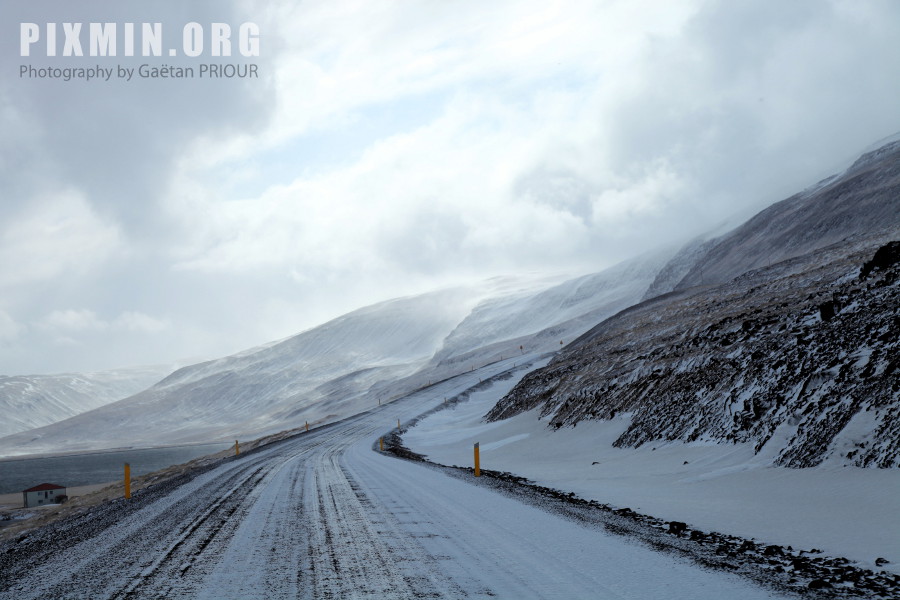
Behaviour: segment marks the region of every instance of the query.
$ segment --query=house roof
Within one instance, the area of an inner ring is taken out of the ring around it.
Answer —
[[[24,491],[25,493],[30,492],[42,491],[46,491],[60,489],[66,489],[65,486],[58,485],[49,483],[43,483],[39,485],[25,490]]]

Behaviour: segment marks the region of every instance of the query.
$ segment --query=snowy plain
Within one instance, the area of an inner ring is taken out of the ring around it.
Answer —
[[[771,466],[772,458],[764,448],[756,456],[749,444],[679,443],[646,444],[638,448],[613,448],[612,443],[629,426],[628,415],[619,415],[611,421],[582,422],[575,428],[555,431],[533,411],[499,422],[485,423],[482,418],[524,374],[496,383],[487,390],[472,393],[468,399],[422,419],[403,436],[405,446],[439,464],[472,467],[474,443],[479,442],[481,468],[511,472],[545,486],[575,493],[581,497],[669,520],[677,520],[706,531],[717,531],[798,549],[820,549],[827,555],[845,557],[868,569],[900,572],[900,475],[897,470],[855,468],[824,464],[816,468],[792,469]],[[886,558],[891,563],[876,567],[876,558]]]

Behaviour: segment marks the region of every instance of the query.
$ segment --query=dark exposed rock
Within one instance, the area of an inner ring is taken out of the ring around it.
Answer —
[[[818,308],[819,308],[820,318],[824,321],[830,321],[835,315],[838,311],[837,304],[833,301],[827,301],[827,302],[820,304]]]
[[[791,560],[791,567],[796,571],[803,571],[807,570],[810,566],[810,561],[803,557],[797,557]]]
[[[872,259],[864,264],[861,270],[860,277],[866,278],[876,269],[886,269],[900,262],[900,241],[891,241],[878,249]]]
[[[814,579],[809,582],[807,587],[810,589],[817,590],[831,588],[831,584],[826,581],[822,579]]]
[[[675,521],[671,521],[668,525],[668,529],[669,533],[676,535],[681,535],[686,531],[687,527],[686,523],[682,522]]]

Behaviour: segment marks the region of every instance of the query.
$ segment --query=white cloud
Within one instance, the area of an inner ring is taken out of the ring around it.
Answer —
[[[105,330],[109,324],[98,317],[95,312],[85,309],[64,309],[62,310],[54,310],[39,321],[38,326],[42,330],[64,334],[98,331]]]
[[[154,334],[167,330],[171,325],[167,320],[153,317],[138,311],[126,311],[111,320],[102,319],[94,311],[87,309],[64,309],[52,311],[41,319],[36,325],[42,330],[59,334],[72,334],[102,332],[125,332],[145,334]]]
[[[82,195],[72,190],[36,198],[19,213],[0,225],[0,288],[11,289],[85,274],[97,269],[112,256],[123,251],[123,243],[117,227],[99,216]]]
[[[295,180],[289,185],[270,188],[259,198],[228,202],[211,200],[195,212],[196,230],[203,232],[196,256],[184,262],[187,268],[241,270],[281,263],[353,270],[383,267],[416,270],[424,259],[475,261],[477,252],[500,267],[509,267],[509,254],[527,253],[549,238],[585,238],[584,224],[564,209],[529,198],[517,198],[514,191],[523,166],[542,162],[547,143],[569,123],[539,121],[534,105],[515,110],[490,98],[463,96],[452,100],[445,114],[427,126],[383,139],[369,147],[358,162],[345,168]],[[573,99],[565,99],[573,111],[577,108]],[[215,211],[214,220],[206,216]]]
[[[388,106],[401,100],[433,103],[459,92],[506,89],[512,93],[530,94],[536,81],[549,86],[618,85],[628,74],[650,36],[669,36],[678,31],[695,9],[697,2],[611,1],[526,2],[503,0],[488,3],[472,0],[454,3],[364,2],[310,2],[299,8],[292,2],[277,3],[270,22],[281,45],[275,64],[274,96],[278,103],[267,128],[228,139],[210,138],[185,162],[209,166],[247,156],[249,149],[267,148],[313,132],[349,130],[357,126],[370,109]]]
[[[3,343],[11,341],[15,339],[24,331],[24,327],[15,321],[7,312],[0,310],[0,343]]]
[[[825,78],[830,69],[868,65],[866,49],[891,46],[882,33],[853,50],[851,40],[867,37],[856,21],[844,23],[830,5],[798,3],[786,12],[764,3],[707,3],[560,2],[434,5],[308,4],[300,11],[283,5],[277,21],[286,39],[276,78],[277,107],[266,129],[225,140],[207,140],[182,162],[173,211],[191,233],[176,252],[179,271],[239,279],[257,271],[292,279],[310,306],[361,284],[376,299],[433,285],[448,278],[539,268],[597,269],[656,243],[670,243],[714,226],[733,213],[786,196],[835,168],[810,141],[827,138],[833,119],[830,106],[817,106],[823,90],[853,104],[875,102]],[[855,151],[864,141],[843,122],[828,151],[833,158],[848,144]],[[345,147],[341,160],[319,163],[317,148],[339,138]],[[273,184],[264,161],[274,157],[296,165],[276,171]],[[881,106],[874,121],[883,129],[892,112]],[[369,132],[373,118],[391,121],[386,131]],[[833,51],[835,37],[847,40],[843,50]],[[810,67],[822,51],[828,60]]]
[[[659,243],[669,243],[712,226],[734,212],[778,200],[840,167],[866,144],[900,129],[900,49],[895,40],[900,8],[893,2],[644,0],[369,2],[364,0],[247,2],[204,2],[198,10],[221,21],[234,14],[259,22],[263,33],[262,80],[206,88],[189,84],[66,88],[28,87],[6,74],[0,87],[0,184],[7,193],[0,211],[0,285],[4,308],[20,322],[46,326],[17,329],[21,350],[14,358],[23,365],[75,360],[40,347],[55,327],[61,340],[82,344],[78,358],[102,361],[168,360],[173,347],[188,355],[215,355],[280,337],[365,303],[458,281],[523,270],[593,270]],[[122,3],[95,2],[91,14],[111,13],[136,22],[180,15],[188,9],[142,4],[139,15]],[[46,3],[0,6],[10,23],[23,11],[41,11]],[[55,5],[77,13],[69,2]]]
[[[146,334],[155,334],[163,332],[169,329],[173,325],[166,319],[156,318],[137,311],[126,311],[119,315],[111,324],[111,328],[115,330]]]

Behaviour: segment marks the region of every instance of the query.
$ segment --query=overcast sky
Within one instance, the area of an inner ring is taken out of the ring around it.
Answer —
[[[102,2],[20,2],[0,6],[0,375],[85,371],[195,357],[212,358],[284,337],[368,303],[470,280],[529,271],[593,272],[660,244],[676,242],[778,200],[839,169],[867,146],[900,130],[900,1],[737,1],[315,0],[300,2]],[[196,69],[211,62],[257,66],[257,79],[62,80],[21,76],[21,68],[184,66]],[[232,28],[232,57],[184,56],[181,33],[189,21],[202,24],[207,45],[215,22]],[[164,56],[125,57],[121,32],[126,23],[162,23]],[[118,23],[118,56],[89,56],[89,22]],[[247,21],[259,26],[259,56],[239,54],[238,26]],[[84,56],[63,56],[64,22],[81,22]],[[21,23],[37,23],[40,39],[21,57]],[[57,56],[47,56],[47,22],[57,23]]]

